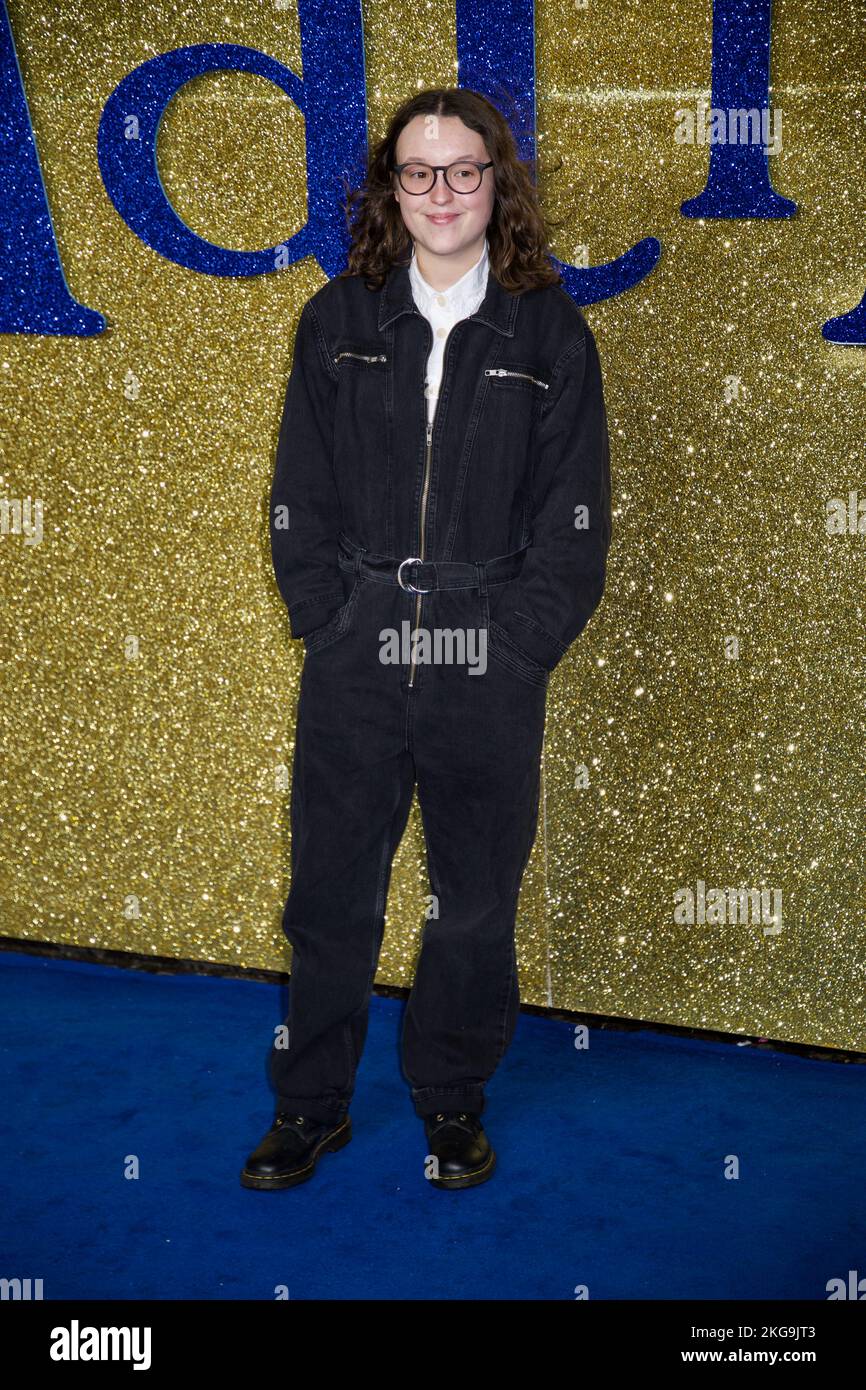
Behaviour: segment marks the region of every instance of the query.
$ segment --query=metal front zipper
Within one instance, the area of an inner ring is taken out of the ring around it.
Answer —
[[[529,380],[545,389],[549,389],[549,384],[533,377],[526,373],[499,368],[500,369],[485,369],[485,376],[504,377],[516,377]]]
[[[419,558],[424,559],[424,548],[426,509],[429,481],[433,427],[431,422],[426,422],[426,446],[424,479],[423,484],[419,525],[420,535]],[[413,643],[408,684],[409,688],[414,688],[414,674],[416,662],[417,639]],[[420,618],[422,594],[417,593],[416,598],[414,627],[417,634]],[[434,412],[434,422],[438,404],[437,399],[437,406]]]
[[[426,438],[425,463],[419,521],[419,548],[418,555],[422,561],[425,557],[425,530],[427,497],[429,488],[433,433],[439,407],[438,395],[432,422],[426,419],[427,403],[426,393],[422,392]],[[408,689],[414,688],[414,676],[416,664],[417,644],[417,636],[422,604],[422,593],[417,593],[416,599],[414,625],[415,639],[412,644],[412,652],[408,682]],[[424,360],[424,383],[426,387],[426,367],[433,340],[433,331],[429,321],[424,318],[427,335],[427,349]],[[443,359],[440,387],[444,385],[448,358],[452,342],[455,325],[449,334]]]

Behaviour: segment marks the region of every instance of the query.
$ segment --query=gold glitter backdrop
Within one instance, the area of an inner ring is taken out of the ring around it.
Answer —
[[[784,111],[784,149],[770,160],[774,187],[800,207],[792,220],[692,221],[678,207],[705,187],[708,148],[674,142],[675,110],[710,95],[711,5],[592,0],[587,8],[541,0],[536,9],[539,154],[559,171],[542,180],[547,211],[561,222],[552,250],[566,262],[605,263],[648,234],[663,242],[661,262],[638,288],[585,310],[601,351],[612,441],[615,532],[605,602],[551,679],[540,830],[522,893],[518,945],[524,1002],[851,1048],[864,1048],[864,535],[827,535],[826,501],[865,487],[863,351],[825,343],[820,324],[858,304],[864,288],[863,11],[854,0],[774,4],[771,103]],[[121,5],[13,0],[9,10],[66,278],[76,299],[106,316],[109,331],[89,338],[5,335],[2,346],[2,497],[43,499],[44,542],[2,535],[3,931],[9,936],[272,969],[290,964],[279,921],[289,879],[288,783],[302,643],[293,642],[271,572],[266,499],[294,331],[302,305],[326,278],[311,258],[280,274],[233,279],[191,272],[156,255],[122,222],[101,183],[95,145],[102,106],[123,75],[155,54],[189,44],[224,41],[257,47],[302,74],[297,12],[274,4]],[[306,221],[304,119],[284,94],[260,77],[225,72],[192,81],[170,104],[159,135],[160,177],[179,216],[206,239],[252,250],[283,241]],[[400,3],[364,4],[369,136],[378,137],[393,106],[417,88],[456,83],[454,7]],[[428,889],[417,803],[395,864],[378,982],[410,984]],[[734,922],[687,925],[674,920],[674,893],[701,884],[781,892],[781,930]]]

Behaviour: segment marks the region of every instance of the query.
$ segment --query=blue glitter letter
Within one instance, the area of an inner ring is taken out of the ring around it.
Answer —
[[[822,325],[822,336],[829,341],[844,345],[855,345],[866,346],[866,295],[865,293],[858,306],[846,314],[831,318]]]
[[[509,122],[523,160],[531,157],[534,150],[536,126],[534,0],[503,0],[493,8],[483,0],[456,0],[457,41],[459,86],[478,91],[496,105]],[[567,265],[554,256],[550,259],[563,276],[563,286],[579,306],[584,306],[617,295],[641,282],[654,269],[662,249],[657,238],[646,237],[614,261],[585,269]]]
[[[280,248],[280,265],[291,265],[311,254],[330,278],[345,266],[349,241],[340,199],[340,155],[347,151],[353,166],[366,150],[365,81],[361,16],[358,0],[337,0],[326,7],[318,0],[299,0],[303,82],[283,64],[256,49],[230,44],[205,44],[177,49],[149,60],[125,77],[107,100],[99,126],[98,157],[105,186],[117,210],[134,232],[159,254],[191,269],[223,276],[257,275],[277,269],[277,247],[251,252],[226,249],[199,237],[174,213],[161,183],[156,160],[157,130],[165,108],[179,89],[194,77],[220,69],[248,71],[266,77],[282,89],[304,114],[306,123],[308,222]]]
[[[768,130],[771,0],[713,0],[711,107],[720,114],[725,127],[723,141],[711,144],[707,184],[701,194],[680,204],[683,216],[699,218],[788,218],[796,212],[796,203],[776,193],[771,186],[766,144],[738,139],[745,129],[751,131],[750,114],[757,116],[761,132]],[[737,139],[727,138],[733,132]]]
[[[104,317],[77,302],[69,291],[61,263],[6,6],[3,0],[0,22],[0,72],[3,154],[0,199],[0,333],[87,336],[104,331]]]

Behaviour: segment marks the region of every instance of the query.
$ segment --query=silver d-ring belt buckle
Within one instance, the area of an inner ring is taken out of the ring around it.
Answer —
[[[402,566],[415,563],[425,563],[421,557],[408,557],[398,564],[397,575],[397,583],[406,591],[416,593],[424,593],[431,592],[431,589],[418,588],[410,583],[404,583],[401,576]]]

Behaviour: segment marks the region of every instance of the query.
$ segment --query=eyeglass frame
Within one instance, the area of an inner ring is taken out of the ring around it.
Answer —
[[[470,196],[481,187],[483,180],[483,175],[487,168],[494,166],[494,161],[481,162],[469,159],[454,161],[447,166],[431,166],[424,161],[416,160],[405,161],[399,165],[394,165],[392,171],[397,175],[400,188],[410,196],[424,196],[436,188],[438,172],[442,171],[445,184],[452,191],[464,196]],[[419,192],[414,192],[403,185],[401,175],[402,171],[412,165],[420,165],[431,170],[434,175],[433,183],[429,188]],[[447,173],[451,168],[468,164],[474,165],[479,170],[479,182],[475,189],[469,190],[462,190],[454,188],[447,179]]]

